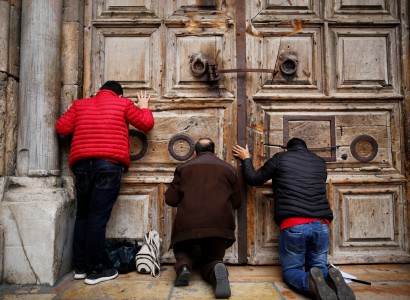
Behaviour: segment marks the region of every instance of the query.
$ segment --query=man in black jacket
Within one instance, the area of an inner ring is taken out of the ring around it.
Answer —
[[[245,179],[248,184],[254,186],[261,185],[271,179],[274,197],[274,219],[280,230],[279,241],[279,254],[282,270],[282,275],[285,282],[300,293],[320,299],[355,299],[354,293],[344,281],[340,272],[335,268],[327,269],[326,265],[329,246],[329,229],[330,223],[333,219],[333,213],[330,207],[326,192],[327,167],[324,159],[310,152],[302,139],[292,138],[288,142],[284,152],[275,153],[262,167],[255,171],[247,146],[243,148],[236,144],[233,149],[233,155],[243,161],[242,167]],[[330,288],[326,283],[325,277],[329,284]]]

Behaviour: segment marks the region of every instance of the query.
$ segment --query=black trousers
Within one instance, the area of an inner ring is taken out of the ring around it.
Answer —
[[[109,220],[112,209],[117,199],[119,193],[121,177],[121,165],[98,159],[88,159],[77,162],[73,169],[76,178],[77,208],[75,225],[74,230],[73,245],[74,255],[73,259],[75,268],[82,269],[87,269],[88,272],[95,271],[100,271],[105,268],[106,255],[104,249],[106,226]]]
[[[203,238],[184,241],[176,243],[173,247],[174,254],[176,259],[176,263],[174,267],[176,274],[182,265],[187,265],[192,271],[194,264],[198,264],[202,278],[207,282],[215,286],[216,282],[214,271],[214,268],[217,263],[222,263],[225,253],[228,240],[224,238],[216,237],[206,237],[208,238]]]

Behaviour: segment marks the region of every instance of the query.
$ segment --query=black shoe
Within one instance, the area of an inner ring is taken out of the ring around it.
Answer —
[[[98,283],[116,278],[118,275],[118,271],[115,269],[106,269],[99,272],[91,272],[93,273],[87,275],[86,279],[83,281],[87,284],[93,285]]]
[[[322,272],[319,268],[315,267],[314,267],[310,269],[309,274],[309,285],[311,292],[317,300],[338,300],[336,293],[328,286],[325,280]]]
[[[328,272],[329,274],[328,278],[329,284],[329,285],[336,293],[339,300],[354,300],[356,299],[353,291],[352,290],[345,281],[341,273],[337,268],[331,267]]]
[[[190,279],[191,273],[188,266],[186,265],[182,265],[179,269],[177,273],[177,276],[174,283],[174,286],[185,286],[189,285],[189,281]]]
[[[74,273],[74,279],[85,279],[87,275],[85,269],[81,269],[75,268]]]
[[[229,282],[228,277],[228,273],[226,267],[223,263],[217,263],[214,268],[215,275],[216,279],[215,293],[215,297],[218,299],[225,298],[229,298],[231,295],[231,291]]]

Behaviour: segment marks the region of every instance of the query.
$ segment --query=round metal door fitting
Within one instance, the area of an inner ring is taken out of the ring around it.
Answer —
[[[134,155],[130,155],[130,160],[132,161],[136,161],[144,157],[148,149],[148,143],[147,136],[143,133],[139,131],[134,129],[130,129],[129,131],[129,135],[132,137],[137,137],[142,142],[142,146],[140,152]]]
[[[195,143],[193,139],[189,135],[183,134],[177,134],[172,137],[169,142],[168,146],[168,150],[171,156],[175,159],[180,161],[184,161],[188,159],[193,155],[195,147]],[[189,147],[189,148],[188,152],[184,155],[180,155],[175,152],[174,147],[175,143],[179,140],[183,140],[188,143]]]
[[[354,158],[359,161],[365,163],[372,161],[376,156],[378,152],[378,144],[376,140],[372,137],[368,135],[360,135],[355,138],[352,142],[350,146],[350,150]]]
[[[195,53],[190,56],[190,67],[192,72],[195,77],[199,77],[203,75],[206,72],[208,64],[208,59],[207,55],[203,54]]]
[[[280,69],[282,73],[286,76],[292,76],[292,75],[296,74],[298,62],[296,58],[292,57],[286,57],[282,62],[280,66]]]

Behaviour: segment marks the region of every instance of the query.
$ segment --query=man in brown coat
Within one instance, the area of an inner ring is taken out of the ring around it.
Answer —
[[[227,270],[222,261],[226,251],[235,241],[235,232],[234,210],[240,207],[241,203],[240,190],[236,169],[232,166],[215,156],[214,142],[207,138],[202,138],[195,144],[195,158],[178,166],[175,171],[173,180],[165,195],[165,200],[168,205],[178,208],[173,224],[171,242],[176,260],[174,268],[176,272],[175,286],[188,286],[192,268],[194,263],[199,262],[202,278],[213,286],[216,298],[229,298],[231,294]],[[200,257],[195,256],[199,253]]]

